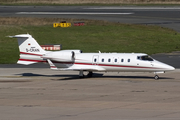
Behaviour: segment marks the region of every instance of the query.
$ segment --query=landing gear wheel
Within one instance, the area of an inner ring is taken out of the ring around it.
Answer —
[[[160,78],[158,77],[160,76],[156,75],[154,76],[155,80],[158,80]]]
[[[83,76],[79,76],[79,78],[84,78],[84,74]]]
[[[93,73],[91,70],[87,75],[87,77],[92,77]]]

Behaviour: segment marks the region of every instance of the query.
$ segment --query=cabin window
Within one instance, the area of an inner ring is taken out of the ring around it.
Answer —
[[[138,56],[137,59],[145,61],[153,61],[153,58],[149,57],[151,56],[146,55],[144,56]]]
[[[94,59],[94,62],[98,61],[96,60],[98,59]]]
[[[128,62],[130,62],[130,59],[128,59]]]
[[[111,62],[111,59],[108,59],[108,62]]]
[[[102,62],[104,62],[104,59],[102,59]]]
[[[121,59],[121,62],[124,62],[124,59]]]
[[[117,59],[115,59],[114,62],[117,62]]]

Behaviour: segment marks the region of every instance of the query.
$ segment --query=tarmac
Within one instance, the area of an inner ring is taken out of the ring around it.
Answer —
[[[147,73],[139,72],[141,73],[123,72],[119,73],[115,72],[99,73],[95,73],[93,78],[89,78],[79,79],[78,72],[66,71],[53,71],[48,68],[0,68],[0,120],[179,120],[180,116],[180,79],[179,77],[180,69],[163,74],[159,74],[160,79],[155,81],[153,73]]]

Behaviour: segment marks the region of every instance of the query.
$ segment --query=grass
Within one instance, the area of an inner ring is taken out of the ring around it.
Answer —
[[[85,21],[85,26],[74,26],[67,28],[59,28],[61,27],[53,28],[52,23],[62,21],[62,19],[32,18],[4,18],[0,20],[0,53],[1,57],[0,58],[0,63],[16,63],[19,57],[19,53],[17,41],[15,38],[10,38],[5,36],[13,35],[29,33],[42,45],[47,44],[62,44],[62,49],[80,49],[84,52],[98,52],[99,50],[102,52],[120,52],[124,53],[131,52],[146,53],[150,54],[159,53],[165,53],[175,51],[180,51],[180,34],[173,30],[156,26],[136,25],[124,24],[116,23],[112,23],[104,21],[80,20],[68,19],[64,19],[68,22],[81,21]],[[35,21],[37,22],[30,22]]]

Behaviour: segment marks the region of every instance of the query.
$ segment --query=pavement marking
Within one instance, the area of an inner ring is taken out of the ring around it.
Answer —
[[[127,13],[129,12],[125,13],[109,13],[105,12],[107,13],[101,12],[103,13],[99,12],[100,13],[92,12],[18,12],[15,14],[47,14],[51,15],[49,14],[56,15],[54,14],[68,15],[126,15],[135,14],[131,12]]]

